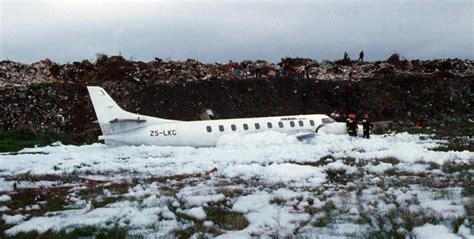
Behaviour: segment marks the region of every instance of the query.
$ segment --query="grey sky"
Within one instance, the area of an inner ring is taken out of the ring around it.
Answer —
[[[147,61],[156,57],[183,60],[191,58],[206,62],[224,62],[229,60],[266,59],[276,63],[284,56],[296,56],[312,58],[317,60],[341,58],[345,49],[354,58],[362,48],[368,60],[386,59],[391,53],[396,52],[409,59],[455,58],[474,58],[474,16],[473,1],[390,1],[386,0],[372,1],[225,1],[188,1],[184,2],[148,1],[139,3],[91,1],[55,1],[2,1],[0,7],[0,58],[30,63],[46,58],[63,63],[85,59],[94,59],[96,53],[116,54],[121,53],[124,57]]]

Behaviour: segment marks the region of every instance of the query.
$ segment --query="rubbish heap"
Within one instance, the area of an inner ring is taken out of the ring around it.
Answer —
[[[0,89],[9,85],[30,85],[46,83],[98,83],[106,81],[141,81],[163,83],[179,83],[203,80],[219,80],[261,78],[268,79],[283,77],[311,80],[360,80],[386,74],[432,74],[441,73],[458,76],[472,75],[474,71],[474,64],[472,60],[447,59],[427,61],[413,60],[409,61],[400,58],[399,54],[392,54],[387,61],[363,62],[324,61],[320,63],[314,60],[302,58],[283,58],[281,62],[274,64],[263,60],[207,64],[191,59],[184,61],[163,60],[157,57],[151,62],[128,61],[121,56],[111,56],[99,55],[94,63],[87,60],[59,65],[46,58],[30,65],[9,61],[0,61]]]
[[[473,99],[471,90],[474,80],[474,64],[473,60],[445,59],[425,61],[404,59],[395,53],[387,61],[361,62],[346,60],[321,62],[304,58],[284,58],[278,63],[271,63],[263,60],[217,63],[204,63],[190,59],[183,61],[155,59],[149,62],[129,61],[120,56],[98,55],[96,60],[59,64],[47,59],[31,64],[0,60],[0,131],[24,127],[37,131],[43,130],[71,134],[75,137],[89,137],[99,132],[98,126],[92,123],[95,117],[85,85],[103,86],[124,109],[137,113],[175,119],[189,120],[198,119],[202,109],[211,108],[220,114],[222,118],[309,113],[329,113],[336,111],[343,113],[347,110],[358,112],[364,110],[376,118],[382,119],[405,116],[408,112],[417,115],[434,115],[439,116],[470,113]]]

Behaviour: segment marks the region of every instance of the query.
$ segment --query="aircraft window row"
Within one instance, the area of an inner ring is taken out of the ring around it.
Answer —
[[[334,122],[332,119],[328,118],[323,118],[322,121],[324,123],[330,123]],[[224,132],[225,130],[224,126],[219,124],[218,128],[220,132]],[[238,127],[234,124],[230,124],[232,125],[230,127],[232,131],[236,131]],[[271,122],[267,122],[267,128],[269,129],[273,128],[273,124]],[[245,123],[242,125],[244,130],[249,130],[249,125]],[[304,127],[304,121],[301,120],[297,122],[300,127]],[[279,123],[278,121],[278,127],[280,128],[284,128],[284,123],[280,121]],[[207,132],[211,133],[212,131],[212,127],[210,126],[206,126]],[[295,127],[296,126],[294,121],[289,121],[289,123],[291,127]],[[256,130],[260,129],[260,124],[255,122],[255,126],[254,124]],[[315,123],[314,120],[309,120],[309,124],[314,127]]]

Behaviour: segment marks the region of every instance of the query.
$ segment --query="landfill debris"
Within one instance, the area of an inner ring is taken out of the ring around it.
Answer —
[[[138,61],[129,61],[120,56],[111,56],[99,55],[94,63],[87,60],[60,65],[47,59],[29,65],[11,61],[0,61],[0,88],[11,86],[42,84],[47,83],[98,83],[106,81],[166,82],[171,83],[189,82],[199,80],[221,80],[259,78],[274,78],[282,76],[296,78],[304,78],[316,80],[349,80],[349,73],[352,73],[352,78],[358,80],[375,77],[381,70],[395,66],[391,73],[428,74],[441,71],[460,76],[474,73],[474,62],[470,60],[446,59],[428,61],[412,60],[402,60],[400,54],[394,53],[384,62],[367,62],[353,61],[349,59],[332,62],[328,61],[318,62],[314,60],[303,58],[283,58],[281,62],[274,64],[263,60],[222,63],[207,64],[191,59],[184,61],[164,61],[158,58],[147,63]]]
[[[59,64],[47,59],[31,64],[26,64],[5,60],[0,62],[0,131],[7,131],[23,126],[35,132],[44,130],[70,134],[83,140],[99,133],[92,108],[85,85],[98,85],[108,90],[121,107],[129,111],[147,115],[184,120],[197,120],[202,107],[213,107],[223,118],[297,114],[304,113],[330,113],[337,110],[341,115],[347,111],[371,114],[375,120],[384,120],[407,115],[408,110],[414,114],[410,118],[428,118],[470,113],[472,94],[468,85],[472,85],[474,77],[474,64],[472,60],[451,59],[429,60],[407,60],[395,53],[386,61],[365,62],[346,60],[320,62],[305,58],[283,58],[278,64],[263,60],[217,63],[204,63],[191,59],[184,61],[155,59],[149,62],[130,61],[120,56],[98,55],[94,62],[86,60],[63,64]]]

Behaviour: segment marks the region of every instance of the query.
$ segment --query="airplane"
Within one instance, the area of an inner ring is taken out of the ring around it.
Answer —
[[[225,134],[234,133],[246,134],[264,131],[274,131],[292,134],[296,134],[303,139],[317,132],[322,132],[332,134],[347,134],[345,123],[338,123],[328,116],[323,114],[298,115],[265,117],[210,120],[190,121],[173,120],[141,115],[128,112],[119,107],[116,103],[103,88],[95,86],[87,86],[102,134],[98,139],[109,145],[149,145],[172,146],[211,147],[215,146],[220,137]],[[362,135],[362,126],[358,124],[358,133]]]

